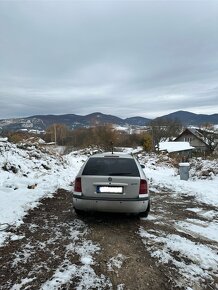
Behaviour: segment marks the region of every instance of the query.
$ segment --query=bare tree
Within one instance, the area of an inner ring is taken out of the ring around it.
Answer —
[[[47,128],[46,133],[46,141],[54,142],[60,145],[64,145],[66,137],[68,136],[69,132],[69,130],[66,125],[62,124],[53,124]]]
[[[218,138],[218,134],[215,132],[214,128],[215,127],[210,124],[209,126],[204,129],[199,129],[199,131],[203,136],[204,140],[208,145],[210,149],[210,151],[214,151],[215,147],[216,147]]]
[[[158,149],[159,151],[159,145],[160,141],[164,141],[171,140],[175,137],[181,132],[182,126],[181,122],[178,120],[174,120],[166,118],[155,118],[157,119],[151,121],[149,125],[150,125],[151,132],[152,136],[153,143],[153,147]]]

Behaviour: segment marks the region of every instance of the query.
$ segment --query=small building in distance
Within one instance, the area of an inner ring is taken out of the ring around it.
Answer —
[[[190,146],[189,142],[182,142],[168,141],[166,142],[160,142],[159,145],[159,151],[166,152],[170,154],[175,156],[175,154],[180,157],[181,161],[185,161],[188,160],[189,157],[191,157],[192,150],[196,149],[194,148],[196,147]]]
[[[203,152],[201,153],[210,151],[210,147],[209,146],[204,139],[204,135],[197,129],[193,128],[187,128],[173,141],[178,142],[189,142],[190,146],[191,146],[195,147],[196,151]]]

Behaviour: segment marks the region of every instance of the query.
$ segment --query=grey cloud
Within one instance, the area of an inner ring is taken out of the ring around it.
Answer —
[[[116,114],[122,117],[128,117],[134,115],[153,116],[179,109],[210,112],[218,111],[217,90],[216,84],[218,75],[218,3],[214,1],[74,1],[22,1],[4,2],[0,1],[0,118],[45,113],[69,113],[86,114],[96,111]]]

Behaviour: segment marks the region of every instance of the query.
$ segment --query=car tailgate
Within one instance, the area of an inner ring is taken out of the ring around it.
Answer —
[[[119,199],[123,197],[124,198],[137,198],[139,195],[140,177],[112,176],[93,176],[83,175],[82,178],[82,194],[87,197],[97,197],[101,198],[108,197],[118,198]]]

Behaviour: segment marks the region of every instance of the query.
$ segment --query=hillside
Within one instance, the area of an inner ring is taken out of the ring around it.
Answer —
[[[163,116],[164,117],[171,119],[178,119],[182,124],[187,125],[200,125],[205,123],[218,124],[218,114],[207,115],[205,114],[195,114],[190,112],[184,111],[176,111],[178,112],[171,113],[167,115]]]
[[[55,115],[38,115],[22,118],[4,119],[0,120],[0,129],[10,131],[23,130],[25,129],[30,130],[34,130],[43,131],[51,125],[55,123],[64,124],[72,129],[79,127],[87,127],[95,125],[115,124],[121,126],[144,126],[148,125],[151,119],[139,116],[123,119],[116,116],[104,114],[99,112],[95,112],[84,116],[80,115],[73,114]],[[199,126],[206,123],[218,124],[218,114],[209,115],[201,114],[195,114],[190,112],[184,111],[178,111],[169,114],[158,117],[159,118],[166,118],[175,120],[179,120],[184,126],[191,125]]]

